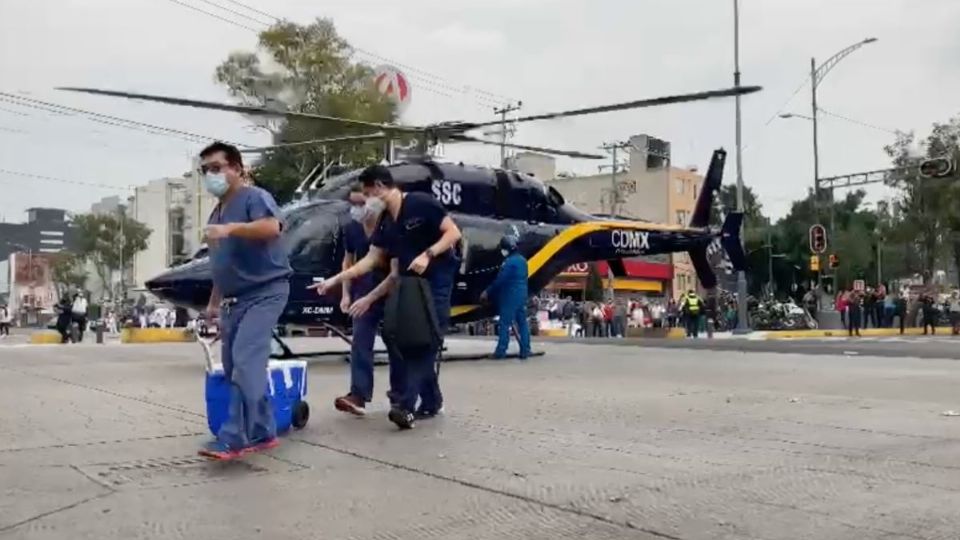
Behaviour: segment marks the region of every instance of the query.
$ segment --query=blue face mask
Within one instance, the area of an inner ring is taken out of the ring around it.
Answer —
[[[206,173],[204,177],[204,185],[206,190],[211,194],[217,197],[223,196],[229,190],[229,185],[225,176],[223,173]]]

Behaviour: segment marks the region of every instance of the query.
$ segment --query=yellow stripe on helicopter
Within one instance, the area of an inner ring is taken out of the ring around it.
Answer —
[[[569,227],[553,238],[528,261],[528,275],[533,275],[543,267],[551,258],[568,245],[582,237],[591,233],[603,230],[626,229],[645,231],[678,232],[696,230],[685,226],[654,223],[642,223],[619,220],[612,220],[608,221],[595,221],[579,223]],[[451,307],[451,316],[456,317],[475,310],[481,307],[480,305],[460,305]]]

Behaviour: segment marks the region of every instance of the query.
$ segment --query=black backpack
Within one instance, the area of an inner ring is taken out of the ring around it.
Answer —
[[[429,281],[419,276],[400,276],[398,282],[385,301],[382,337],[387,345],[401,351],[437,348],[441,345],[442,340]]]

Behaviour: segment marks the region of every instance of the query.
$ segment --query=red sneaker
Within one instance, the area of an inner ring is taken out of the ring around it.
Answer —
[[[351,394],[347,394],[347,395],[336,398],[335,403],[335,408],[340,411],[349,413],[358,416],[365,416],[365,402],[360,398]]]
[[[274,437],[252,445],[243,449],[240,453],[243,455],[253,453],[261,452],[276,448],[280,445],[280,441],[278,437]]]
[[[199,455],[212,459],[222,461],[227,461],[241,457],[243,455],[243,451],[232,449],[223,444],[218,441],[213,441],[203,446],[198,452]]]

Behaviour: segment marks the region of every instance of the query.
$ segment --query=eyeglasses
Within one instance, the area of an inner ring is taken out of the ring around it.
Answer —
[[[214,163],[202,164],[200,167],[200,172],[204,174],[208,173],[208,172],[216,174],[220,173],[224,169],[230,165],[224,163],[212,162]]]

